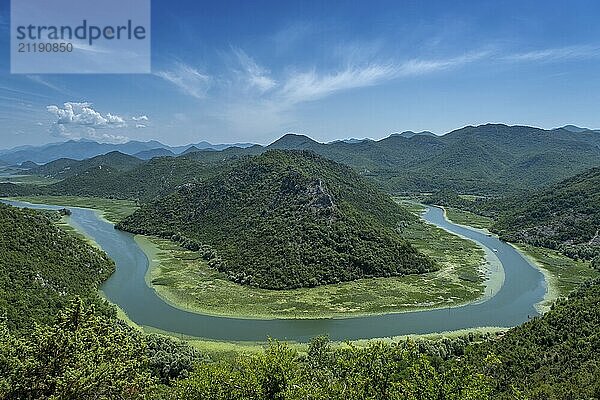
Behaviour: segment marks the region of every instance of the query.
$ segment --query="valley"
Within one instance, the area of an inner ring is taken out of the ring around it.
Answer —
[[[333,340],[341,340],[391,336],[414,333],[428,333],[443,330],[459,330],[468,327],[497,326],[507,326],[521,319],[527,319],[526,312],[535,313],[533,305],[541,300],[544,293],[538,290],[516,296],[515,290],[523,290],[507,282],[521,282],[525,279],[537,281],[536,286],[541,289],[543,285],[543,277],[520,258],[517,253],[508,246],[506,248],[508,260],[515,257],[528,266],[519,272],[520,276],[505,280],[501,291],[485,301],[454,309],[457,304],[445,305],[437,311],[435,304],[425,304],[425,309],[433,307],[433,310],[393,314],[386,313],[379,316],[350,318],[351,313],[332,325],[329,319],[305,320],[293,319],[284,324],[278,320],[252,320],[214,317],[177,310],[159,298],[154,290],[149,287],[146,280],[148,264],[148,259],[131,235],[114,230],[111,225],[98,219],[94,210],[73,208],[71,217],[73,224],[105,250],[117,264],[117,271],[102,287],[103,294],[122,309],[130,319],[139,325],[157,328],[162,331],[170,330],[176,334],[218,340],[241,341],[264,341],[269,336],[305,341],[316,335],[326,326],[330,326],[328,333]],[[503,245],[496,239],[487,237],[482,234],[466,229],[445,224],[442,211],[438,210],[432,217],[436,224],[442,224],[445,229],[457,230],[464,236],[474,235],[484,242],[491,241],[498,247]],[[491,316],[486,310],[491,307],[496,311]],[[517,267],[513,261],[507,266],[513,269]],[[415,283],[415,289],[422,287]],[[429,322],[423,327],[423,321]],[[303,332],[302,336],[298,336],[298,332]],[[244,325],[243,329],[235,328]],[[362,300],[358,296],[357,303]],[[448,289],[442,285],[442,290]]]
[[[600,23],[600,0],[474,1],[179,0],[86,1],[0,0],[0,196],[0,400],[600,400]],[[114,35],[116,27],[132,35]]]
[[[454,183],[446,180],[440,192],[384,193],[380,179],[306,150],[275,150],[276,146],[203,152],[142,160],[112,152],[86,160],[57,160],[14,175],[8,172],[0,186],[5,201],[18,206],[69,210],[69,214],[53,220],[58,229],[107,253],[117,268],[98,288],[102,296],[96,300],[106,315],[149,338],[182,339],[196,351],[227,361],[244,353],[259,358],[271,339],[285,340],[291,352],[310,352],[316,336],[327,334],[333,352],[349,351],[344,342],[372,351],[380,343],[399,347],[408,337],[421,343],[472,343],[475,352],[485,351],[495,339],[554,314],[554,305],[600,276],[594,267],[594,242],[587,225],[576,225],[584,219],[569,219],[581,236],[561,233],[570,243],[542,241],[528,232],[547,234],[548,230],[535,228],[525,209],[516,207],[517,202],[531,204],[538,192],[526,195],[513,188],[504,196],[494,195],[495,191],[456,192]],[[557,204],[556,208],[595,215],[594,169],[547,189],[538,189],[544,202],[563,202],[581,192],[567,209]],[[565,224],[565,218],[553,213],[549,224]],[[298,140],[289,147],[313,147],[310,141]],[[470,359],[468,368],[478,368],[480,359]],[[565,193],[555,195],[557,186]],[[440,208],[418,202],[444,206]]]

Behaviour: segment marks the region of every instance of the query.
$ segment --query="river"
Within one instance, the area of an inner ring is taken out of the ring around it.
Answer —
[[[426,221],[475,241],[494,251],[504,268],[504,283],[498,292],[491,298],[459,307],[338,319],[275,319],[269,320],[232,318],[204,315],[181,310],[166,303],[146,284],[145,275],[149,265],[148,258],[135,241],[132,234],[114,229],[113,225],[101,219],[96,210],[68,207],[72,212],[71,223],[90,237],[113,259],[116,265],[116,272],[102,285],[102,290],[108,300],[122,308],[131,320],[137,324],[179,334],[225,341],[265,341],[267,337],[304,342],[315,336],[327,334],[333,341],[388,337],[409,334],[420,334],[449,331],[479,327],[513,327],[538,314],[534,306],[542,300],[546,291],[544,276],[534,267],[512,246],[482,232],[454,224],[446,219],[441,208],[429,207],[422,216]],[[51,209],[58,209],[63,207],[33,204],[15,201],[4,202],[21,207]]]

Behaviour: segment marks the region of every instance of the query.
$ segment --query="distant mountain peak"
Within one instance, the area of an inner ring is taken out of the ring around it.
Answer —
[[[291,133],[287,133],[266,148],[273,149],[293,149],[298,150],[305,149],[309,149],[320,144],[320,143],[303,134]]]
[[[184,155],[187,154],[202,151],[199,148],[194,145],[193,145],[189,147],[182,153],[180,154]]]
[[[562,129],[573,133],[592,132],[599,132],[599,130],[595,130],[587,128],[579,127],[575,125],[570,124],[556,129]]]
[[[413,132],[415,131],[404,131],[402,132],[395,132],[390,135],[390,136],[397,137],[401,137],[409,139],[415,136],[436,136],[435,134],[429,131]]]

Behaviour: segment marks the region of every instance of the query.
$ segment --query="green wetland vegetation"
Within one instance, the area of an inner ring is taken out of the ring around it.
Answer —
[[[475,214],[470,212],[450,207],[446,207],[446,213],[447,217],[452,221],[458,224],[469,226],[480,229],[489,229],[494,222],[492,218]]]
[[[557,130],[550,132],[533,128],[490,125],[460,129],[442,138],[419,135],[409,138],[394,136],[378,142],[320,144],[292,134],[271,145],[270,149],[307,149],[352,166],[354,170],[306,152],[267,151],[260,146],[223,152],[194,152],[181,157],[161,157],[146,162],[116,152],[82,161],[63,159],[35,169],[35,175],[2,179],[1,195],[29,195],[18,200],[97,209],[104,218],[130,231],[155,235],[137,237],[154,262],[146,280],[161,296],[179,307],[210,314],[271,318],[337,317],[384,313],[461,304],[483,296],[485,252],[473,243],[418,221],[419,205],[402,201],[398,206],[378,189],[396,193],[430,192],[429,202],[445,206],[450,221],[488,230],[513,243],[544,272],[550,289],[541,308],[545,313],[504,332],[495,329],[336,344],[320,336],[304,344],[268,343],[223,343],[194,338],[185,342],[122,320],[126,317],[98,295],[98,290],[115,268],[111,259],[68,224],[68,215],[0,206],[0,399],[324,399],[600,399],[600,363],[598,359],[600,320],[600,260],[598,250],[599,178],[598,161],[597,136]],[[522,190],[533,185],[540,189],[523,195]],[[281,262],[291,253],[290,264]]]
[[[476,300],[484,294],[483,278],[480,270],[485,262],[483,250],[471,241],[462,239],[443,230],[420,222],[412,222],[402,232],[418,250],[437,260],[440,270],[431,273],[398,277],[361,279],[356,281],[281,291],[269,290],[240,285],[227,279],[226,275],[215,270],[197,253],[183,248],[169,240],[140,236],[136,239],[150,256],[152,263],[147,279],[149,283],[161,296],[172,304],[185,309],[203,313],[253,318],[322,318],[351,316],[453,306]]]
[[[583,285],[568,297],[555,304],[549,312],[503,334],[478,336],[470,335],[426,341],[371,342],[365,345],[332,346],[326,338],[316,338],[307,346],[300,350],[274,340],[262,350],[217,360],[180,342],[157,335],[143,335],[116,319],[114,313],[100,311],[101,303],[89,305],[82,302],[75,291],[69,291],[55,311],[44,313],[40,324],[19,323],[19,315],[31,305],[35,298],[48,296],[43,289],[20,290],[11,303],[16,312],[8,314],[0,324],[0,399],[92,398],[163,399],[370,399],[573,399],[597,397],[600,392],[600,367],[596,355],[600,322],[600,283],[596,280]],[[35,269],[35,264],[12,263],[30,253],[32,232],[59,232],[45,213],[2,206],[1,223],[28,227],[11,232],[11,257],[1,265],[11,265],[26,274]],[[102,260],[100,253],[83,242],[64,233],[68,239],[70,252],[56,252],[52,246],[37,246],[35,251],[42,257],[54,255],[63,267],[61,276],[73,276],[80,266],[66,261],[75,258]],[[67,287],[87,287],[78,294],[98,298],[94,288],[101,279],[88,286],[82,286],[75,281]],[[44,269],[42,278],[54,276]]]
[[[126,217],[134,213],[139,208],[133,201],[91,197],[67,196],[55,196],[42,195],[38,196],[23,196],[8,198],[11,199],[38,204],[43,204],[76,207],[89,208],[97,210],[101,213],[104,218],[112,223],[116,223]]]

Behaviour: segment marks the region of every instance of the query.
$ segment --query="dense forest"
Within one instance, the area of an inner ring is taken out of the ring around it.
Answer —
[[[0,203],[0,309],[8,322],[8,328],[18,332],[31,329],[36,322],[45,323],[52,321],[56,312],[67,304],[76,296],[80,296],[88,302],[105,311],[108,309],[94,292],[101,282],[110,276],[114,270],[114,263],[102,252],[56,227],[51,219],[60,217],[58,212],[41,212],[11,207]]]
[[[110,157],[100,156],[93,159],[80,161],[66,160],[58,160],[31,171],[45,171],[48,177],[62,177],[61,181],[48,185],[43,186],[23,184],[0,183],[0,196],[55,195],[66,195],[123,199],[147,202],[157,197],[172,192],[177,186],[187,183],[198,183],[213,175],[226,166],[230,159],[215,158],[208,161],[200,161],[195,159],[193,155],[176,157],[160,157],[145,161],[127,163],[123,158],[132,156],[118,155],[114,154]],[[69,165],[73,162],[77,163],[75,168]]]
[[[115,151],[105,154],[83,160],[75,160],[66,158],[62,158],[31,169],[27,173],[55,179],[64,179],[68,177],[83,173],[88,170],[102,166],[110,166],[110,168],[121,171],[129,170],[143,163],[141,159]]]
[[[210,360],[183,343],[155,335],[144,335],[75,298],[50,322],[35,325],[31,332],[16,332],[8,328],[12,316],[0,322],[0,399],[53,399],[57,398],[156,399],[172,400],[187,399],[403,399],[426,400],[453,399],[536,399],[543,400],[591,399],[600,397],[600,364],[597,358],[600,323],[600,281],[596,280],[584,285],[566,299],[560,300],[549,312],[503,334],[484,337],[469,335],[455,339],[404,341],[391,344],[375,342],[363,347],[350,344],[340,347],[323,338],[314,338],[305,353],[274,340],[259,354],[241,354],[234,359]],[[33,294],[22,292],[24,303]]]
[[[61,217],[58,212],[43,212],[0,206],[0,399],[100,398],[155,399],[439,399],[591,399],[600,397],[600,363],[596,357],[600,347],[600,280],[590,282],[556,303],[548,313],[502,334],[479,337],[469,335],[456,339],[406,341],[390,344],[374,342],[366,346],[332,344],[324,338],[314,338],[306,352],[273,340],[260,354],[241,354],[234,359],[212,360],[182,342],[162,336],[145,335],[118,320],[114,310],[97,296],[98,287],[112,272],[114,265],[102,252],[61,230],[52,222]],[[203,236],[193,237],[193,232],[173,231],[171,222],[205,221],[185,207],[190,201],[213,213],[210,221],[218,227],[235,227],[235,235],[243,243],[252,232],[252,221],[227,219],[220,208],[231,205],[241,214],[259,215],[287,235],[286,243],[302,243],[297,230],[325,221],[328,227],[340,224],[340,236],[353,238],[355,232],[372,229],[373,236],[358,234],[351,248],[362,250],[360,242],[383,237],[413,218],[349,169],[310,153],[271,151],[260,156],[231,162],[222,173],[211,175],[197,183],[180,186],[175,192],[147,205],[129,222],[159,222],[158,234],[170,235],[186,246],[222,257],[218,244],[207,246]],[[487,199],[472,201],[449,192],[436,194],[436,203],[445,201],[484,213],[528,232],[555,234],[568,225],[565,238],[558,246],[594,245],[595,232],[584,222],[597,217],[598,170],[592,170],[545,191],[531,194],[527,201]],[[557,208],[539,211],[538,217],[550,228],[528,231],[527,208],[539,197],[538,209],[547,203]],[[342,245],[334,235],[330,242],[332,253]],[[212,254],[213,265],[224,261]],[[511,215],[521,218],[509,223]],[[260,196],[252,190],[260,187]]]
[[[565,129],[547,130],[524,126],[510,126],[499,124],[487,124],[478,126],[469,126],[453,131],[442,136],[414,135],[408,138],[397,134],[378,141],[367,140],[356,143],[337,142],[326,144],[318,143],[305,136],[287,135],[272,144],[268,148],[311,150],[330,159],[349,165],[364,175],[373,178],[384,190],[394,193],[421,193],[449,189],[462,193],[497,195],[551,184],[592,167],[600,165],[600,134],[588,132],[573,132]]]
[[[484,210],[495,207],[491,210],[497,213],[497,220],[493,228],[501,237],[511,241],[524,242],[536,245],[557,249],[569,256],[577,258],[590,259],[600,254],[600,168],[595,168],[561,182],[546,189],[524,196],[499,201],[497,205],[487,206]]]
[[[227,274],[229,278],[239,283],[271,289],[306,287],[376,276],[392,276],[431,271],[436,268],[433,262],[418,252],[399,235],[398,228],[416,218],[350,169],[309,152],[277,151],[272,150],[258,156],[243,159],[203,183],[182,185],[175,192],[148,204],[118,224],[118,228],[132,232],[162,236],[181,242],[188,248],[201,251],[214,267]]]
[[[493,371],[495,383],[495,391],[500,399],[514,399],[519,392],[522,398],[533,399],[600,399],[600,360],[598,356],[600,349],[600,279],[584,284],[566,299],[559,300],[549,312],[509,331],[501,340],[488,341],[470,348],[468,355],[469,363],[478,364],[489,354],[495,354],[501,362]]]

